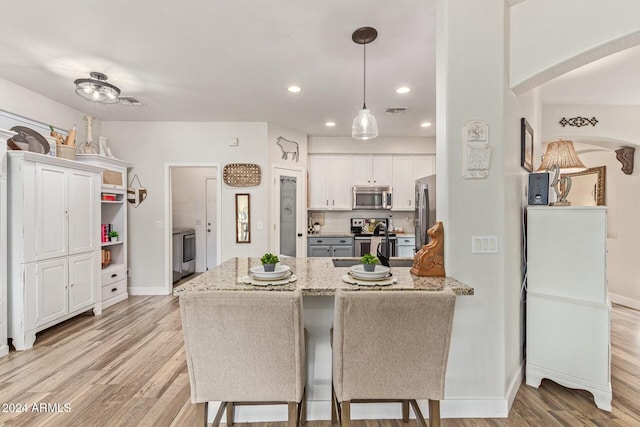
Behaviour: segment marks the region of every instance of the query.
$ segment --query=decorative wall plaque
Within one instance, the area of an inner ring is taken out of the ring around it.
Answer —
[[[622,148],[615,150],[617,159],[622,165],[622,172],[628,175],[632,174],[634,166],[634,156],[635,148],[631,147],[622,147]]]
[[[226,184],[232,187],[251,187],[260,185],[261,179],[261,171],[259,165],[255,164],[235,163],[224,165],[223,172],[223,179]]]
[[[590,119],[586,117],[581,117],[580,116],[571,118],[568,119],[564,117],[558,122],[564,127],[568,125],[575,127],[581,127],[590,125],[594,126],[599,122],[594,116]]]
[[[471,120],[464,125],[462,134],[464,147],[463,170],[463,177],[467,179],[487,178],[489,173],[491,154],[491,148],[489,142],[489,129],[486,122],[479,120]]]

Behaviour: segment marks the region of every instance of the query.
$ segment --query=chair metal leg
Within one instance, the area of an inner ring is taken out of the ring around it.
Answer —
[[[440,400],[429,400],[429,423],[430,427],[441,427],[440,414]]]
[[[234,421],[234,409],[235,407],[233,402],[228,402],[226,407],[226,411],[227,427],[231,427],[233,425]]]
[[[405,423],[409,422],[409,401],[407,400],[403,400],[402,403],[402,421]]]
[[[203,402],[205,403],[197,403],[196,406],[196,416],[195,425],[198,427],[207,427],[208,407],[208,402]]]
[[[341,419],[341,427],[350,427],[350,401],[345,401],[341,402],[341,409],[340,413]]]
[[[418,405],[416,400],[410,400],[411,405],[416,416],[416,420],[419,426],[422,427],[427,427],[427,424],[425,419]]]

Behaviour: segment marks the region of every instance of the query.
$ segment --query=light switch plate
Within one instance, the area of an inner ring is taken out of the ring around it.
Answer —
[[[498,253],[497,236],[472,236],[472,253]]]

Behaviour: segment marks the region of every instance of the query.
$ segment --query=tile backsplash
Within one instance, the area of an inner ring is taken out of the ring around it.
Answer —
[[[414,225],[414,211],[398,211],[364,210],[338,211],[314,211],[310,210],[307,215],[312,226],[311,218],[317,219],[324,215],[324,225],[321,225],[320,232],[329,232],[333,233],[338,232],[350,232],[350,218],[391,218],[393,227],[403,227],[404,231],[408,233],[413,233]]]

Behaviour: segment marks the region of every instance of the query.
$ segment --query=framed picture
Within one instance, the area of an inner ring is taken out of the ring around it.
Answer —
[[[533,130],[525,118],[521,118],[521,166],[530,173],[533,172],[533,158],[534,160],[533,151]]]

